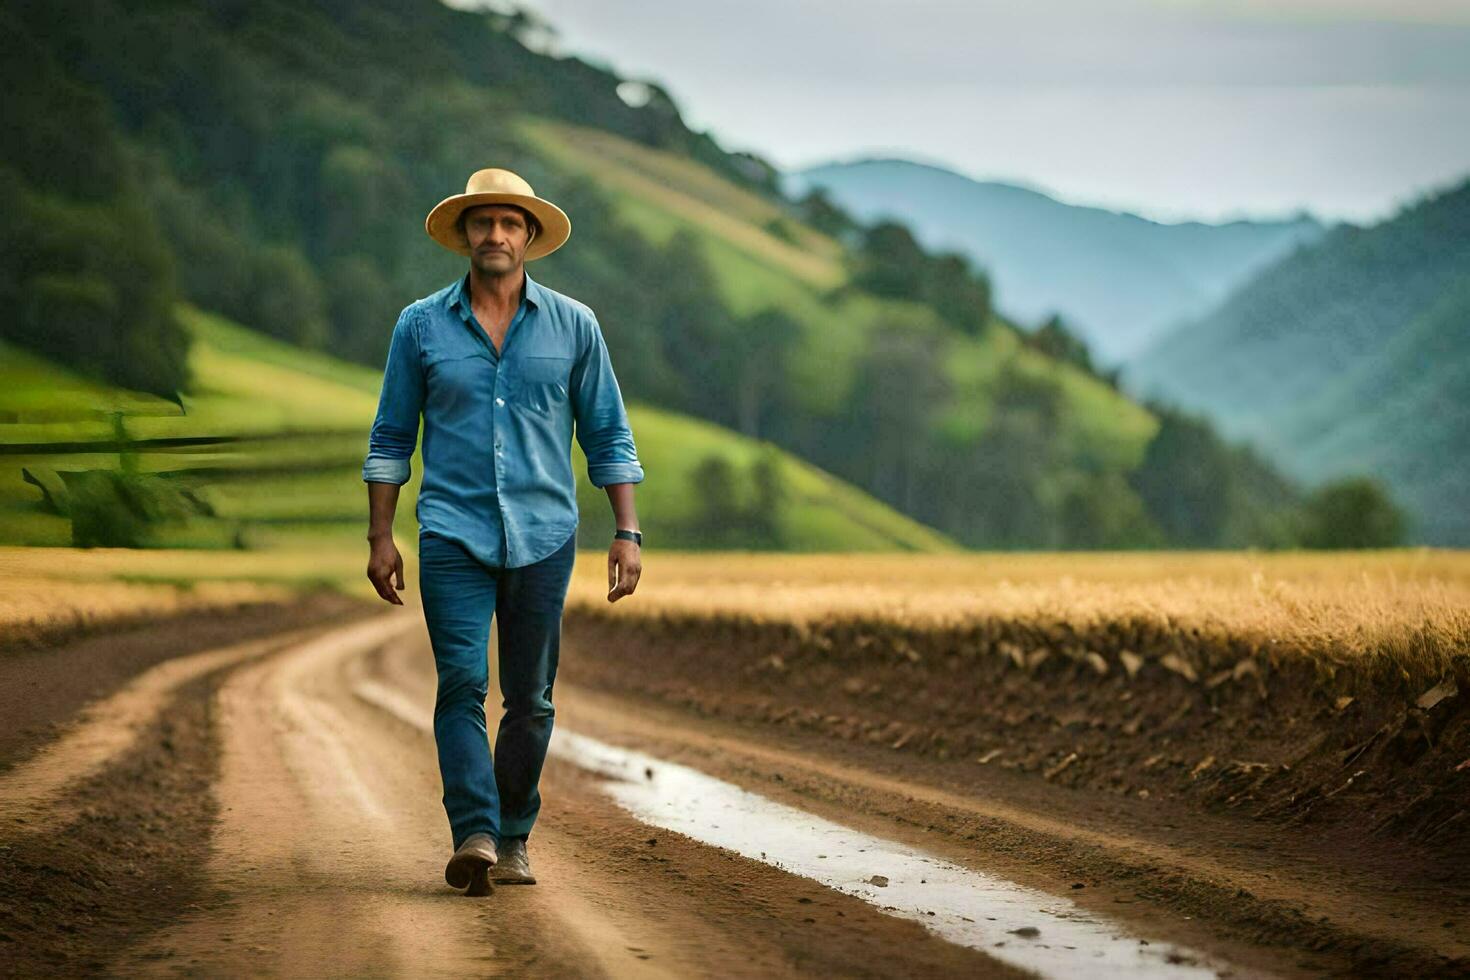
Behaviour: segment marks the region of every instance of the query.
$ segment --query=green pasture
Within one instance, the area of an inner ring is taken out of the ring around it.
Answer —
[[[243,550],[319,546],[332,551],[363,539],[368,499],[359,474],[381,382],[381,373],[293,347],[192,307],[180,306],[179,315],[194,337],[189,361],[195,384],[181,403],[97,384],[23,351],[0,344],[0,478],[0,543],[61,547],[71,544],[71,520],[46,508],[41,489],[23,480],[24,470],[58,486],[59,472],[129,468],[139,474],[166,474],[171,486],[188,489],[207,510],[179,526],[160,526],[151,543],[163,547]],[[647,476],[638,493],[640,518],[652,544],[677,549],[699,511],[689,482],[695,466],[712,455],[722,455],[742,474],[759,455],[763,445],[714,425],[633,403],[629,413]],[[952,541],[813,466],[778,451],[788,496],[780,525],[792,550],[949,550]],[[605,494],[588,483],[580,445],[571,448],[584,527],[593,531],[611,523]],[[410,482],[402,490],[397,517],[400,539],[412,542],[415,530],[414,505],[422,473],[421,455],[414,455]],[[120,430],[132,451],[64,446],[73,443],[112,444]],[[150,446],[144,440],[199,439],[194,445]]]

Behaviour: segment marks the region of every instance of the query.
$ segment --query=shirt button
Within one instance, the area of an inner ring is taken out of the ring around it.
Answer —
[[[504,406],[504,399],[498,396],[495,400],[497,405]]]

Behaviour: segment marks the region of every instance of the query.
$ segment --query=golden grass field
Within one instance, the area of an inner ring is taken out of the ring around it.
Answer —
[[[2,547],[0,556],[0,643],[23,642],[62,630],[104,628],[111,624],[165,617],[185,612],[291,599],[306,589],[325,587],[366,598],[375,595],[365,577],[365,543],[361,551],[328,541],[310,549],[266,551],[169,550],[106,548],[95,549]]]
[[[635,599],[608,608],[626,616],[728,617],[805,626],[857,619],[919,630],[949,630],[986,621],[1036,625],[1043,633],[1061,625],[1082,636],[1124,623],[1192,637],[1186,645],[1207,648],[1225,640],[1263,650],[1310,655],[1331,662],[1368,658],[1418,677],[1438,674],[1455,656],[1470,653],[1470,552],[1425,549],[1368,552],[1198,552],[974,553],[955,555],[813,555],[649,553]],[[568,603],[589,611],[609,606],[605,599],[606,565],[583,557],[576,569]]]
[[[1189,638],[1184,645],[1204,650],[1224,642],[1287,655],[1297,653],[1336,663],[1365,659],[1416,677],[1440,674],[1455,657],[1470,654],[1470,552],[1418,549],[1366,552],[1245,552],[870,554],[715,553],[644,551],[644,570],[634,596],[608,604],[606,552],[581,550],[567,601],[569,610],[612,616],[727,619],[810,628],[844,622],[870,623],[901,630],[948,631],[991,621],[1090,636],[1121,625]],[[308,547],[250,551],[0,548],[0,632],[10,635],[51,623],[162,615],[191,608],[284,598],[304,588],[324,586],[364,598],[375,598],[365,576],[366,542],[323,540]],[[417,560],[400,534],[406,569],[406,602],[417,603]]]

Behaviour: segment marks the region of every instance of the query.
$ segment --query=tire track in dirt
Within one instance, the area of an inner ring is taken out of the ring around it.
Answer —
[[[95,777],[69,786],[54,802],[55,811],[67,816],[65,831],[0,838],[0,977],[89,976],[101,973],[113,954],[160,922],[169,921],[202,898],[202,879],[191,870],[205,858],[216,811],[210,790],[217,772],[217,749],[210,724],[212,677],[204,677],[181,688],[128,751],[110,761]]]
[[[70,816],[51,804],[68,786],[87,780],[110,762],[129,751],[174,693],[185,685],[204,676],[265,655],[324,631],[319,625],[169,660],[145,670],[111,695],[85,707],[60,737],[44,746],[39,752],[0,774],[0,798],[6,802],[0,817],[0,836],[11,837],[41,830],[52,832],[61,829]]]
[[[281,634],[299,628],[337,625],[383,612],[382,603],[323,589],[311,589],[289,600],[171,614],[139,611],[120,622],[97,619],[70,622],[50,632],[0,627],[0,716],[9,723],[0,727],[0,772],[4,772],[67,732],[87,705],[111,696],[150,668],[165,661]]]
[[[185,918],[123,951],[110,969],[130,976],[543,974],[580,976],[849,975],[1015,976],[1017,972],[975,952],[934,939],[916,924],[896,921],[847,896],[829,895],[807,882],[671,835],[655,835],[609,803],[577,770],[556,768],[543,783],[547,798],[531,849],[540,885],[500,889],[487,899],[469,899],[444,885],[441,871],[450,847],[432,738],[351,693],[364,680],[392,684],[378,668],[397,660],[421,682],[433,665],[418,613],[399,614],[404,633],[385,645],[381,625],[349,628],[244,664],[225,679],[216,698],[222,757],[215,791],[220,815],[204,871],[210,896]]]
[[[40,755],[0,775],[0,838],[21,842],[12,853],[45,861],[39,831],[74,823],[103,834],[117,811],[139,814],[141,888],[170,886],[198,898],[185,916],[118,953],[107,968],[130,975],[568,974],[573,975],[1015,975],[1015,970],[821,885],[633,820],[603,792],[601,779],[554,758],[548,762],[532,857],[542,884],[471,901],[442,883],[449,846],[432,735],[399,717],[432,710],[433,663],[419,610],[412,607],[326,633],[315,627],[164,663],[92,709]],[[1074,807],[932,782],[927,767],[858,750],[850,753],[577,685],[558,679],[558,725],[689,765],[807,811],[1053,892],[1084,876],[1088,887],[1071,898],[1150,933],[1213,953],[1241,967],[1235,975],[1362,972],[1463,975],[1467,934],[1448,928],[1459,913],[1416,893],[1372,894],[1357,877],[1233,839],[1213,840],[1203,818],[1193,834],[1167,833],[1158,823],[1106,819],[1079,793]],[[160,829],[170,825],[157,766],[170,766],[169,719],[183,698],[210,700],[203,716],[220,743],[210,807],[180,823],[201,832],[200,818],[217,820],[203,845],[176,849],[196,866],[149,867]],[[91,915],[121,939],[149,926],[124,921],[130,888],[108,882],[108,868],[89,857],[85,867],[59,863],[54,872],[92,883],[91,896],[31,876],[50,891],[32,896],[84,925]],[[404,710],[386,711],[363,691],[401,700]],[[119,763],[128,760],[133,786],[118,785]]]

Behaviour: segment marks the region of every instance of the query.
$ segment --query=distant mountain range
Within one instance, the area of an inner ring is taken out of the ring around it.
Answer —
[[[1218,225],[1195,222],[1164,224],[1132,214],[1064,203],[1035,190],[1004,183],[978,181],[938,167],[897,159],[866,159],[816,166],[782,176],[783,192],[799,196],[814,186],[826,186],[832,200],[865,222],[887,215],[905,222],[927,248],[960,250],[991,275],[997,307],[1013,318],[1034,325],[1056,311],[1084,338],[1102,363],[1122,363],[1181,320],[1203,314],[1251,275],[1324,234],[1325,226],[1307,213],[1288,221],[1237,221]]]
[[[1316,244],[1261,272],[1214,311],[1163,338],[1123,371],[1124,386],[1208,413],[1228,435],[1250,438],[1294,476],[1314,481],[1352,472],[1372,475],[1386,482],[1417,519],[1417,539],[1432,544],[1470,547],[1470,223],[1470,180],[1425,197],[1371,228],[1341,225]]]

